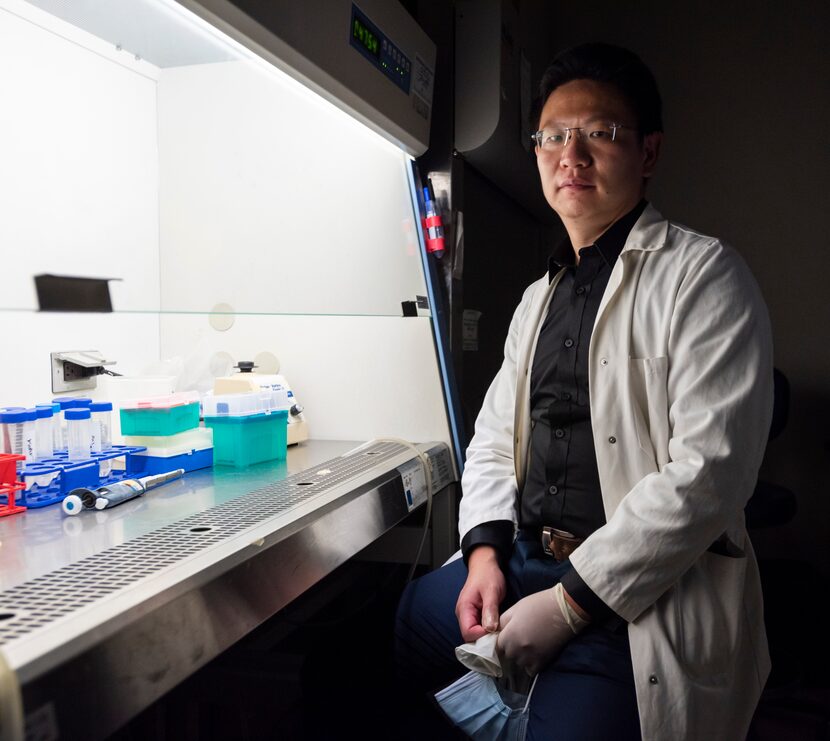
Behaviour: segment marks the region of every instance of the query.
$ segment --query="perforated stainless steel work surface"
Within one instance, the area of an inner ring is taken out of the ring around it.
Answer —
[[[8,589],[0,593],[0,646],[8,644],[63,617],[111,596],[118,591],[133,585],[276,517],[285,516],[288,523],[292,512],[364,474],[407,451],[405,446],[391,442],[380,442],[322,464],[150,532]]]

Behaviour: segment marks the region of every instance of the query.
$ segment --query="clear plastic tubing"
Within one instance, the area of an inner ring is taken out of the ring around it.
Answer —
[[[53,438],[54,414],[52,404],[44,404],[42,405],[36,405],[35,436],[36,447],[35,452],[36,458],[39,460],[52,457],[54,452],[53,447]]]
[[[90,406],[92,425],[92,452],[102,453],[111,447],[111,418],[113,406],[111,402],[93,402]]]
[[[67,428],[67,443],[68,457],[70,461],[88,460],[90,456],[92,440],[92,425],[90,408],[71,408],[64,411]]]

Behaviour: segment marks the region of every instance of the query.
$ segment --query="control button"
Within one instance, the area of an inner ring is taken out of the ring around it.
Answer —
[[[564,342],[564,346],[567,348],[571,348],[574,344],[574,340],[570,338],[566,338]]]

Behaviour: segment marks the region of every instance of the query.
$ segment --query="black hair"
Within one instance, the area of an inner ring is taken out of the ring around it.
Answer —
[[[653,74],[637,55],[627,49],[606,43],[586,43],[566,50],[558,54],[543,75],[539,87],[539,94],[534,106],[534,120],[538,122],[545,103],[553,91],[565,83],[579,79],[586,79],[613,85],[623,96],[637,117],[640,134],[644,135],[663,130],[661,97]]]

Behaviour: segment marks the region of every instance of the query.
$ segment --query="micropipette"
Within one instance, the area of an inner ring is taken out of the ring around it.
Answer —
[[[63,501],[62,506],[64,513],[68,515],[77,515],[84,509],[95,509],[100,510],[118,505],[124,502],[142,495],[148,490],[180,477],[184,474],[184,469],[177,469],[166,473],[134,479],[128,479],[95,489],[83,488],[74,489]]]

